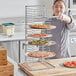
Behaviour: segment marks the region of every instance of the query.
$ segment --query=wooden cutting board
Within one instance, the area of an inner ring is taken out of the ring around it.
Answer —
[[[52,60],[47,60],[47,63],[44,62],[42,64],[41,62],[35,62],[35,63],[32,62],[31,64],[29,61],[28,66],[27,65],[26,61],[25,63],[19,63],[19,65],[22,70],[25,71],[29,76],[71,76],[72,75],[72,76],[76,76],[76,68],[68,68],[63,66],[63,64],[65,61],[73,59],[73,60],[76,60],[76,58],[71,58],[71,59],[70,58],[63,58],[63,59],[52,59]],[[30,70],[31,69],[31,66],[34,70]],[[23,65],[25,65],[24,67]],[[47,64],[47,63],[49,63]],[[52,66],[52,65],[54,65]],[[29,68],[28,67],[29,66]],[[49,68],[48,68],[49,67]]]
[[[0,65],[0,76],[14,76],[14,65],[12,63],[8,62],[7,61],[7,65]]]
[[[47,69],[53,68],[54,67],[49,65],[45,62],[28,62],[26,63],[20,63],[18,64],[20,67],[25,69],[26,68],[30,71],[35,71]]]
[[[6,65],[7,63],[7,51],[5,47],[1,46],[0,47],[0,65]]]

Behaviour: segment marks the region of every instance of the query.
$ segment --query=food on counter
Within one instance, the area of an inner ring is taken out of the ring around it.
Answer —
[[[73,68],[75,67],[76,69],[76,61],[69,61],[67,62],[66,63],[65,61],[64,66],[68,67]]]
[[[36,29],[50,29],[51,27],[51,25],[46,25],[40,24],[36,24],[34,25],[29,25],[29,27]]]
[[[35,33],[37,34],[31,34],[27,36],[29,37],[47,37],[49,35],[47,34],[41,34]]]
[[[54,55],[54,53],[45,51],[36,51],[28,53],[28,56],[33,57],[39,58],[44,57],[50,57]]]
[[[29,41],[28,44],[33,45],[44,45],[49,44],[49,41],[45,40],[31,40],[33,41]]]
[[[10,36],[14,35],[15,29],[15,24],[13,23],[4,23],[2,24],[3,26],[3,33],[8,36]]]

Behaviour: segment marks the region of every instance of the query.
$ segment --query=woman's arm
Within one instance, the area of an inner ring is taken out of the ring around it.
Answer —
[[[71,20],[70,23],[67,23],[66,21],[66,25],[68,29],[71,29],[75,27],[76,26],[75,21],[72,16],[69,16]]]
[[[57,19],[61,20],[66,22],[66,25],[68,29],[70,29],[74,28],[75,24],[75,22],[72,16],[70,16],[63,14],[64,15],[60,15]]]

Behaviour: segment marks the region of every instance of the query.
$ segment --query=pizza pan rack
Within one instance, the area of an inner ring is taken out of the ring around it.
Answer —
[[[29,34],[37,34],[35,33],[40,34],[45,34],[44,30],[45,31],[46,30],[47,31],[48,30],[52,30],[56,28],[55,26],[51,26],[53,27],[49,29],[50,28],[46,29],[34,29],[29,27],[29,25],[41,24],[45,24],[44,23],[47,19],[47,17],[46,12],[47,12],[44,5],[34,5],[30,6],[25,6],[25,43],[23,43],[24,48],[25,50],[25,54],[28,52],[32,52],[40,50],[41,51],[45,51],[44,48],[45,50],[45,46],[48,46],[48,48],[52,45],[57,44],[53,41],[52,40],[53,43],[51,45],[31,45],[27,43],[31,40],[42,40],[50,37],[51,40],[52,35],[47,33],[46,31],[46,34],[48,34],[48,36],[44,37],[28,37]],[[26,63],[28,61],[34,61],[38,60],[38,58],[34,58],[26,56],[25,55],[25,59]],[[44,59],[39,59],[42,60]]]

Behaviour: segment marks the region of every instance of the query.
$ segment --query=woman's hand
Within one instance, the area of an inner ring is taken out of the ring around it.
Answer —
[[[71,23],[71,18],[68,16],[64,14],[62,14],[58,16],[57,19],[65,21],[67,23]]]

